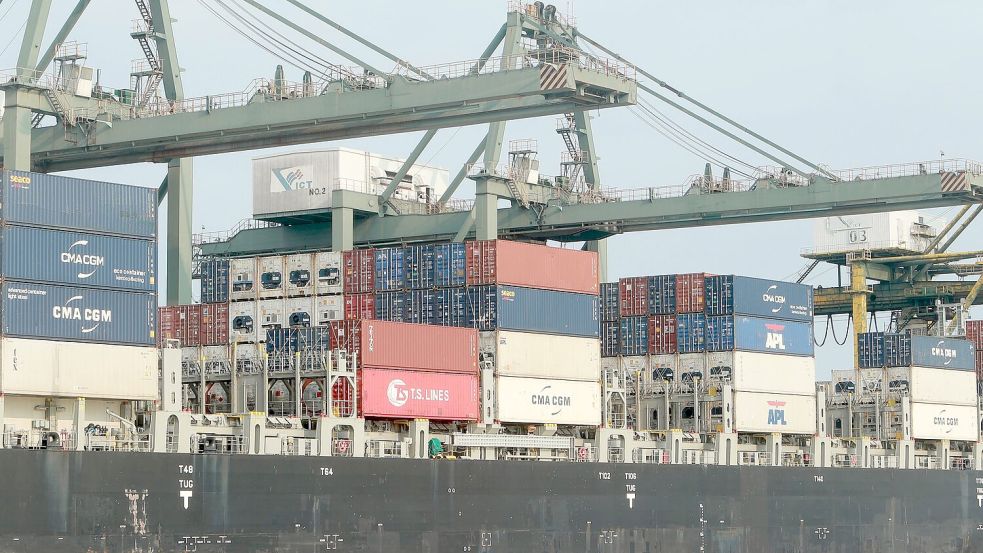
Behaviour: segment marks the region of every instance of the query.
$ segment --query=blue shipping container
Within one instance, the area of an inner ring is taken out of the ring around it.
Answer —
[[[716,352],[732,351],[735,349],[734,326],[734,316],[710,316],[708,314],[705,318],[704,334],[705,338],[705,351]]]
[[[433,287],[433,273],[434,251],[433,246],[427,245],[406,246],[403,251],[404,275],[404,280],[403,287],[407,289],[425,289]]]
[[[601,324],[601,357],[615,357],[619,355],[620,345],[619,339],[620,329],[620,321],[603,321]]]
[[[375,249],[375,291],[387,291],[402,290],[404,283],[404,249],[400,247],[394,247],[390,248],[379,248]]]
[[[396,291],[394,292],[376,292],[374,305],[375,313],[375,319],[379,320],[395,322],[404,322],[404,300],[405,296],[403,292]]]
[[[811,322],[791,321],[770,319],[735,315],[733,328],[734,336],[734,346],[735,350],[802,356],[814,356],[814,340]]]
[[[265,348],[268,355],[289,355],[298,350],[298,329],[282,328],[272,328],[267,330]]]
[[[676,310],[676,280],[675,275],[658,275],[649,277],[649,287],[648,296],[649,314],[654,315],[674,314]]]
[[[465,266],[466,256],[466,248],[464,243],[446,243],[431,246],[433,253],[433,285],[440,287],[447,287],[464,286],[466,282]]]
[[[769,318],[812,322],[813,318],[813,288],[808,285],[732,275],[719,275],[705,278],[705,312],[709,315],[748,315]]]
[[[156,268],[157,246],[155,241],[94,234],[90,233],[8,225],[0,228],[0,277],[13,280],[156,292]]]
[[[436,297],[432,290],[408,290],[403,293],[403,322],[418,324],[432,324],[435,317],[435,307]]]
[[[872,332],[868,333],[862,333],[857,335],[857,348],[860,368],[884,368],[886,363],[885,346],[885,338],[884,333],[878,332]]]
[[[496,286],[480,286],[468,288],[468,305],[469,325],[480,330],[502,329],[599,338],[599,296],[567,292],[500,285]]]
[[[600,298],[601,320],[613,322],[618,320],[620,314],[619,307],[619,283],[616,282],[612,283],[600,283]]]
[[[2,284],[2,298],[0,302],[0,334],[15,337],[151,346],[155,345],[157,302],[157,295],[153,293],[115,291],[55,285],[7,281]]]
[[[201,287],[201,303],[223,303],[229,301],[230,276],[230,262],[227,260],[210,260],[202,262],[200,271],[201,275],[200,283]]]
[[[648,336],[649,325],[648,317],[628,317],[620,319],[619,332],[619,354],[626,356],[638,356],[647,354],[649,341]]]
[[[677,348],[679,353],[696,353],[705,351],[705,315],[702,313],[686,313],[677,315]]]
[[[905,367],[911,365],[911,336],[907,333],[884,333],[884,349],[885,365],[888,367]]]
[[[958,370],[966,370],[971,371],[975,370],[975,347],[971,341],[953,338],[945,338],[934,336],[911,336],[911,366],[942,368]]]
[[[0,184],[0,219],[9,223],[76,230],[152,239],[157,236],[157,189],[94,181],[62,176],[16,171],[3,171]]]
[[[472,325],[472,320],[469,316],[469,289],[463,288],[447,288],[429,291],[432,296],[433,313],[430,324],[442,326],[449,326],[464,327]]]

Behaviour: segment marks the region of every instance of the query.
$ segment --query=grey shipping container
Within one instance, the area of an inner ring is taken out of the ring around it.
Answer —
[[[598,338],[600,331],[599,297],[595,295],[502,285],[468,287],[468,313],[469,325],[480,330],[501,329]]]
[[[709,315],[748,315],[768,318],[811,322],[813,318],[813,287],[801,284],[732,275],[720,275],[705,277],[705,312]]]
[[[972,342],[962,339],[911,335],[911,366],[942,368],[971,371],[975,370],[975,348]]]
[[[155,292],[157,246],[154,240],[137,239],[80,232],[11,225],[0,226],[0,277],[11,280],[40,282]]]
[[[66,286],[6,281],[0,287],[0,334],[5,336],[130,345],[155,346],[157,297],[155,293],[114,291]]]
[[[157,188],[147,188],[53,175],[8,170],[3,172],[0,184],[0,219],[9,223],[84,231],[145,238],[155,238],[157,233]]]
[[[203,261],[201,265],[201,303],[223,303],[229,301],[230,277],[230,260],[215,259],[211,260]]]

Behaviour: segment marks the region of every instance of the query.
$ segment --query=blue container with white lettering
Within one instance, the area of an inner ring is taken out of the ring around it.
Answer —
[[[649,326],[647,317],[628,317],[620,319],[619,324],[618,336],[619,346],[619,354],[626,356],[638,356],[647,354],[649,340],[648,336]]]
[[[940,368],[971,371],[975,370],[976,357],[974,344],[967,340],[947,337],[927,336],[911,336],[911,355],[910,366]]]
[[[148,239],[155,239],[157,232],[157,189],[88,180],[64,176],[7,170],[0,172],[0,220],[8,223],[75,230]]]
[[[86,232],[7,225],[0,227],[0,278],[100,288],[156,292],[156,270],[157,246],[155,241],[97,234]]]
[[[375,291],[390,291],[401,290],[404,285],[404,248],[400,247],[392,247],[388,248],[379,248],[375,249]]]
[[[679,353],[697,353],[705,351],[705,326],[706,318],[703,313],[683,313],[676,316],[677,346]]]
[[[6,336],[127,345],[154,346],[156,342],[157,295],[153,293],[98,289],[12,281],[5,281],[0,288],[0,335]]]
[[[812,323],[808,322],[773,319],[735,315],[733,319],[733,338],[735,350],[744,351],[800,356],[813,356],[815,350]]]
[[[731,275],[718,275],[705,278],[705,313],[709,315],[747,315],[767,318],[811,322],[813,318],[813,290],[811,286],[787,282]]]

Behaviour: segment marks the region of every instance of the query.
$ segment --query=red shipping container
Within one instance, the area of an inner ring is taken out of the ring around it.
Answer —
[[[228,345],[229,341],[229,303],[213,303],[200,305],[201,313],[201,327],[199,335],[201,345],[206,346]]]
[[[694,273],[690,274],[676,274],[676,313],[690,313],[703,312],[705,307],[705,273]]]
[[[360,339],[361,321],[355,320],[345,320],[341,321],[331,321],[329,324],[329,345],[330,349],[335,350],[341,349],[350,353],[353,357],[356,356],[360,346]]]
[[[966,339],[973,343],[978,351],[983,349],[983,320],[971,320],[966,322]]]
[[[471,328],[450,327],[383,321],[362,321],[360,336],[360,367],[391,368],[476,374],[478,370],[478,335],[476,330]]]
[[[479,410],[478,375],[468,374],[412,371],[367,368],[360,371],[360,405],[363,416],[381,418],[424,418],[436,420],[467,421],[478,420]]]
[[[195,347],[201,345],[200,338],[201,316],[201,305],[197,304],[190,305],[168,306],[158,308],[158,345],[162,345],[167,340],[177,340],[181,347]]]
[[[345,319],[354,320],[369,319],[373,319],[375,315],[375,293],[363,293],[361,294],[346,294],[344,297],[344,311]]]
[[[649,318],[649,354],[672,354],[677,353],[677,338],[676,317],[673,315],[657,315]]]
[[[649,295],[648,291],[649,281],[649,277],[627,277],[619,280],[619,312],[621,317],[638,316],[643,316],[648,314],[648,303]]]
[[[373,292],[375,287],[375,250],[371,249],[353,250],[343,252],[343,288],[345,294]]]
[[[598,258],[596,252],[585,251],[503,240],[471,241],[466,244],[466,280],[468,285],[501,284],[597,295],[599,291]]]

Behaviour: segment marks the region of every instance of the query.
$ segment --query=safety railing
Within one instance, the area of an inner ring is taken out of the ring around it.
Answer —
[[[420,67],[420,70],[438,79],[458,78],[476,74],[486,74],[534,68],[547,64],[555,65],[572,64],[584,70],[633,81],[636,80],[636,71],[632,65],[591,55],[579,50],[563,47],[535,50],[509,56],[491,57],[482,63],[478,58]],[[393,73],[416,79],[416,72],[399,64]]]
[[[87,451],[115,451],[138,452],[148,452],[152,450],[152,439],[149,437],[145,439],[120,439],[110,436],[104,436],[88,435],[84,446]]]
[[[193,234],[192,240],[195,245],[199,245],[208,243],[223,242],[227,241],[241,231],[248,230],[277,227],[282,226],[278,223],[270,222],[248,218],[242,220],[230,229],[222,231],[213,231]]]
[[[635,463],[665,464],[669,464],[670,460],[669,452],[661,448],[640,448],[634,448],[632,458]]]
[[[843,181],[865,180],[957,172],[963,172],[975,175],[983,175],[983,163],[971,160],[955,158],[953,159],[945,159],[858,168],[832,171],[833,174]]]

